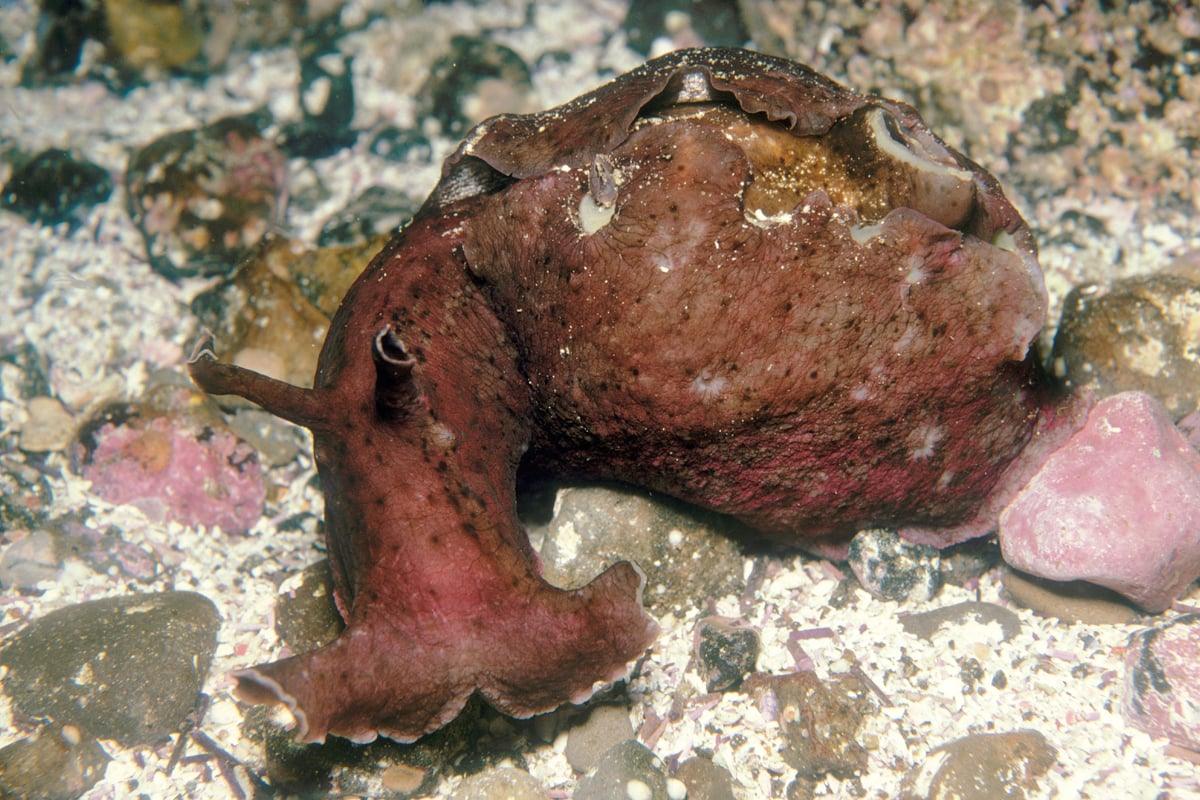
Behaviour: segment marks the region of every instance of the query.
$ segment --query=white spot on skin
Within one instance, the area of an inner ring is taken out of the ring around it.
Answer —
[[[705,399],[710,399],[718,397],[728,386],[728,380],[721,376],[713,377],[707,372],[699,375],[692,381],[691,388],[694,393]]]
[[[876,224],[872,225],[853,225],[849,227],[849,232],[852,238],[859,244],[864,246],[877,236],[882,232],[882,224]]]
[[[851,399],[857,402],[862,402],[870,398],[871,395],[868,387],[864,385],[860,385],[851,390],[850,395]]]
[[[907,267],[907,273],[905,279],[905,285],[920,285],[928,276],[925,270],[925,266],[924,259],[919,255],[914,254],[907,257],[904,261],[904,267]]]
[[[931,458],[937,446],[944,437],[945,433],[941,426],[932,424],[922,424],[915,429],[910,440],[915,439],[919,444],[910,454],[910,460],[917,461]]]
[[[578,218],[579,226],[585,234],[590,235],[599,230],[609,223],[615,214],[616,206],[603,207],[596,203],[591,194],[585,194],[581,199],[578,211]]]

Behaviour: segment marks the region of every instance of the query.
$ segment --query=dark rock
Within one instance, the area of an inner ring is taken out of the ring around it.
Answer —
[[[597,765],[604,754],[621,742],[634,738],[635,732],[626,707],[613,705],[599,705],[592,708],[584,718],[574,723],[570,729],[564,753],[567,760],[576,772],[583,773]]]
[[[283,268],[307,300],[327,317],[332,317],[349,287],[372,259],[387,242],[390,236],[381,234],[361,243],[343,246],[323,247],[313,250],[306,250],[282,260]]]
[[[300,653],[315,649],[331,642],[345,626],[334,602],[332,578],[328,561],[322,560],[307,567],[301,572],[299,584],[292,590],[281,592],[276,599],[275,612],[275,629],[280,638],[293,652]]]
[[[444,774],[477,746],[477,738],[474,734],[480,716],[478,703],[468,703],[466,710],[454,722],[412,744],[401,744],[381,738],[369,744],[361,745],[333,736],[323,744],[298,744],[291,731],[276,721],[270,707],[256,706],[247,711],[242,727],[243,736],[263,747],[263,759],[271,784],[289,793],[305,797],[348,796],[377,797],[383,800],[402,800],[423,795],[433,789]],[[378,787],[385,776],[392,786],[380,794]]]
[[[726,769],[715,764],[709,759],[697,756],[693,757],[682,763],[674,773],[674,777],[687,787],[687,800],[735,800],[731,776]]]
[[[6,800],[74,800],[88,791],[104,776],[109,757],[99,743],[75,726],[50,726],[41,730],[36,736],[20,740],[0,749],[0,796]]]
[[[23,591],[34,591],[40,581],[53,580],[61,573],[63,564],[57,539],[49,530],[39,529],[30,532],[25,536],[3,546],[0,550],[0,588],[16,588]]]
[[[987,572],[1001,561],[1000,547],[994,535],[969,540],[942,550],[940,554],[940,569],[943,582],[954,585],[963,586]]]
[[[917,799],[954,798],[958,800],[993,800],[998,797],[1020,800],[1037,788],[1039,779],[1056,763],[1057,753],[1041,733],[1029,729],[1005,733],[970,735],[933,749],[924,763],[906,775],[900,797]]]
[[[738,529],[722,518],[699,512],[671,501],[622,488],[599,486],[561,488],[555,501],[555,516],[546,526],[530,526],[535,541],[544,536],[540,548],[546,580],[564,588],[581,587],[614,562],[627,559],[638,564],[648,576],[643,598],[648,609],[659,614],[694,607],[706,598],[716,598],[743,590],[742,558],[738,546],[728,534]]]
[[[419,130],[398,128],[389,126],[379,131],[372,140],[369,150],[376,155],[397,162],[429,162],[432,158],[433,152],[429,137]]]
[[[972,620],[980,624],[993,622],[998,623],[1001,627],[1003,641],[1009,641],[1021,632],[1021,619],[1013,612],[1001,606],[987,602],[965,601],[929,611],[900,616],[900,622],[906,631],[930,641],[940,628],[945,625],[956,625]]]
[[[848,557],[849,565],[863,587],[876,598],[897,601],[924,601],[936,596],[942,585],[939,551],[935,548],[903,541],[894,531],[883,529],[869,529],[858,532],[850,542]]]
[[[829,775],[845,780],[860,774],[867,768],[868,752],[856,739],[866,715],[875,708],[869,687],[855,675],[843,675],[823,683],[813,672],[797,672],[791,674],[754,679],[750,688],[754,693],[769,692],[774,695],[778,718],[785,742],[782,758],[806,780],[819,780]]]
[[[61,725],[75,725],[99,738],[111,738],[127,745],[150,744],[176,731],[195,706],[215,649],[220,617],[210,600],[190,591],[112,597],[61,608],[31,622],[0,651],[0,664],[8,668],[4,686],[17,713],[26,718],[47,718]]]
[[[358,244],[380,236],[389,237],[410,220],[420,206],[420,202],[405,194],[385,187],[375,186],[364,191],[341,211],[327,221],[319,234],[318,243],[323,248],[331,245]]]
[[[727,691],[739,687],[746,676],[754,671],[761,644],[758,632],[742,622],[715,617],[707,617],[698,623],[695,634],[695,655],[701,677],[705,678],[707,690],[711,692]]]
[[[27,85],[34,85],[46,79],[56,79],[70,76],[78,66],[84,45],[94,31],[98,29],[102,19],[102,7],[99,0],[44,0],[40,4],[40,14],[36,30],[37,41],[35,53],[23,70],[22,82]]]
[[[1146,391],[1160,400],[1175,421],[1200,408],[1200,354],[1197,350],[1197,332],[1200,328],[1200,281],[1180,274],[1162,274],[1116,281],[1108,289],[1094,284],[1073,288],[1066,298],[1053,349],[1055,370],[1064,376],[1069,386],[1092,388],[1101,396],[1132,390]]]
[[[1083,581],[1058,582],[1029,575],[1006,567],[1002,579],[1004,588],[1010,599],[1018,605],[1030,609],[1043,616],[1055,617],[1066,622],[1081,622],[1089,624],[1130,624],[1139,617],[1139,611],[1115,592]]]
[[[676,20],[690,31],[695,41],[686,41],[685,46],[701,45],[733,47],[744,47],[750,37],[743,24],[736,0],[632,0],[623,25],[630,47],[647,56],[655,39],[664,36],[671,38],[681,32],[673,29]]]
[[[75,158],[68,150],[48,149],[35,156],[32,160],[15,170],[4,187],[0,199],[3,206],[31,221],[46,225],[53,225],[78,218],[82,211],[106,200],[112,192],[112,178],[107,170],[93,163]]]
[[[1123,715],[1130,724],[1155,736],[1167,738],[1172,744],[1194,751],[1200,751],[1200,718],[1194,711],[1200,707],[1200,614],[1185,614],[1167,622],[1131,634],[1125,657],[1125,676],[1122,703]]]
[[[456,35],[451,40],[449,53],[435,61],[430,70],[430,74],[419,95],[421,116],[429,116],[439,122],[443,133],[457,137],[472,125],[498,113],[520,113],[528,111],[531,84],[529,68],[515,51],[492,40]]]
[[[662,761],[643,745],[635,740],[628,740],[617,745],[604,754],[593,771],[583,777],[576,786],[574,800],[614,800],[633,796],[631,791],[636,791],[639,798],[651,798],[655,800],[668,800],[667,781]]]
[[[309,39],[302,47],[300,63],[299,102],[303,115],[303,120],[286,128],[284,134],[284,148],[291,156],[315,159],[329,156],[354,142],[357,134],[350,129],[354,116],[355,102],[351,59],[335,51],[327,41],[313,47]]]
[[[261,132],[255,116],[225,118],[202,128],[172,133],[151,142],[132,156],[126,179],[130,212],[145,239],[148,258],[154,269],[171,279],[189,276],[230,274],[282,216],[286,194],[287,164],[283,155]]]

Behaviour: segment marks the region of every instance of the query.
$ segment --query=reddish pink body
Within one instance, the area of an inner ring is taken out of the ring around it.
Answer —
[[[811,541],[881,524],[911,526],[945,542],[985,531],[1017,461],[1040,423],[1046,398],[1028,346],[1044,322],[1045,296],[1029,231],[988,174],[941,143],[908,107],[849,91],[797,64],[734,50],[697,50],[665,56],[566,106],[536,115],[491,119],[467,137],[421,214],[366,268],[333,321],[313,390],[300,390],[217,362],[206,349],[193,361],[193,374],[209,391],[240,394],[312,429],[327,503],[327,532],[338,600],[349,627],[328,648],[238,673],[244,697],[290,704],[308,741],[332,733],[366,741],[380,734],[407,741],[445,724],[474,691],[507,713],[524,716],[588,696],[596,682],[615,679],[651,642],[656,628],[640,607],[641,575],[628,563],[617,564],[578,592],[563,592],[543,582],[514,510],[518,469],[564,476],[617,478],[728,513],[782,541]]]

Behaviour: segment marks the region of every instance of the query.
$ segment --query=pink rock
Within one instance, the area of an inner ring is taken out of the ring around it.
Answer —
[[[1122,707],[1125,718],[1133,725],[1155,736],[1166,737],[1174,744],[1192,750],[1200,750],[1200,614],[1187,614],[1161,625],[1139,631],[1131,636],[1125,659],[1126,671]]]
[[[1101,400],[1090,412],[1083,427],[1048,458],[1043,466],[1001,513],[999,531],[1003,555],[1008,564],[1032,574],[1055,580],[1085,580],[1117,591],[1153,613],[1166,609],[1200,574],[1200,453],[1192,448],[1157,401],[1142,392],[1126,392]]]
[[[266,492],[261,469],[253,449],[229,432],[206,429],[198,435],[164,416],[147,421],[138,420],[117,426],[106,424],[96,433],[96,446],[83,470],[83,476],[93,482],[93,490],[112,504],[134,504],[157,520],[171,519],[186,525],[218,526],[227,532],[245,533],[261,516]]]

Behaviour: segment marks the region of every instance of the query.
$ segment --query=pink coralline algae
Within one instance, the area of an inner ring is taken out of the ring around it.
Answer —
[[[1164,611],[1200,574],[1200,455],[1171,421],[1164,408],[1146,394],[1127,392],[1103,399],[1090,412],[1082,429],[1056,450],[1000,516],[999,531],[1004,558],[1011,566],[1052,580],[1085,580],[1115,590],[1152,612]]]
[[[836,546],[862,528],[897,527],[930,543],[946,544],[988,532],[997,514],[1077,421],[1072,406],[1064,407],[1030,346],[1045,322],[1047,299],[1032,234],[990,174],[946,145],[904,104],[856,93],[799,64],[740,50],[702,49],[671,53],[559,108],[532,115],[504,115],[478,125],[445,164],[441,181],[411,223],[378,254],[347,294],[328,330],[312,389],[299,388],[217,359],[211,338],[203,337],[189,365],[197,383],[212,394],[237,394],[311,430],[326,503],[326,530],[336,601],[348,627],[328,646],[235,673],[243,699],[288,705],[304,742],[334,734],[365,742],[382,735],[407,742],[447,724],[473,695],[522,718],[589,697],[597,686],[623,675],[653,641],[657,627],[642,608],[643,574],[621,561],[581,588],[562,591],[546,582],[516,514],[517,475],[623,480],[733,516],[778,541]]]
[[[118,425],[107,423],[95,433],[96,444],[81,474],[92,482],[94,491],[112,504],[133,504],[158,521],[171,520],[187,525],[217,526],[229,533],[245,533],[260,519],[266,494],[262,473],[255,450],[229,432],[206,429],[198,434],[164,416],[144,421],[133,421]]]

